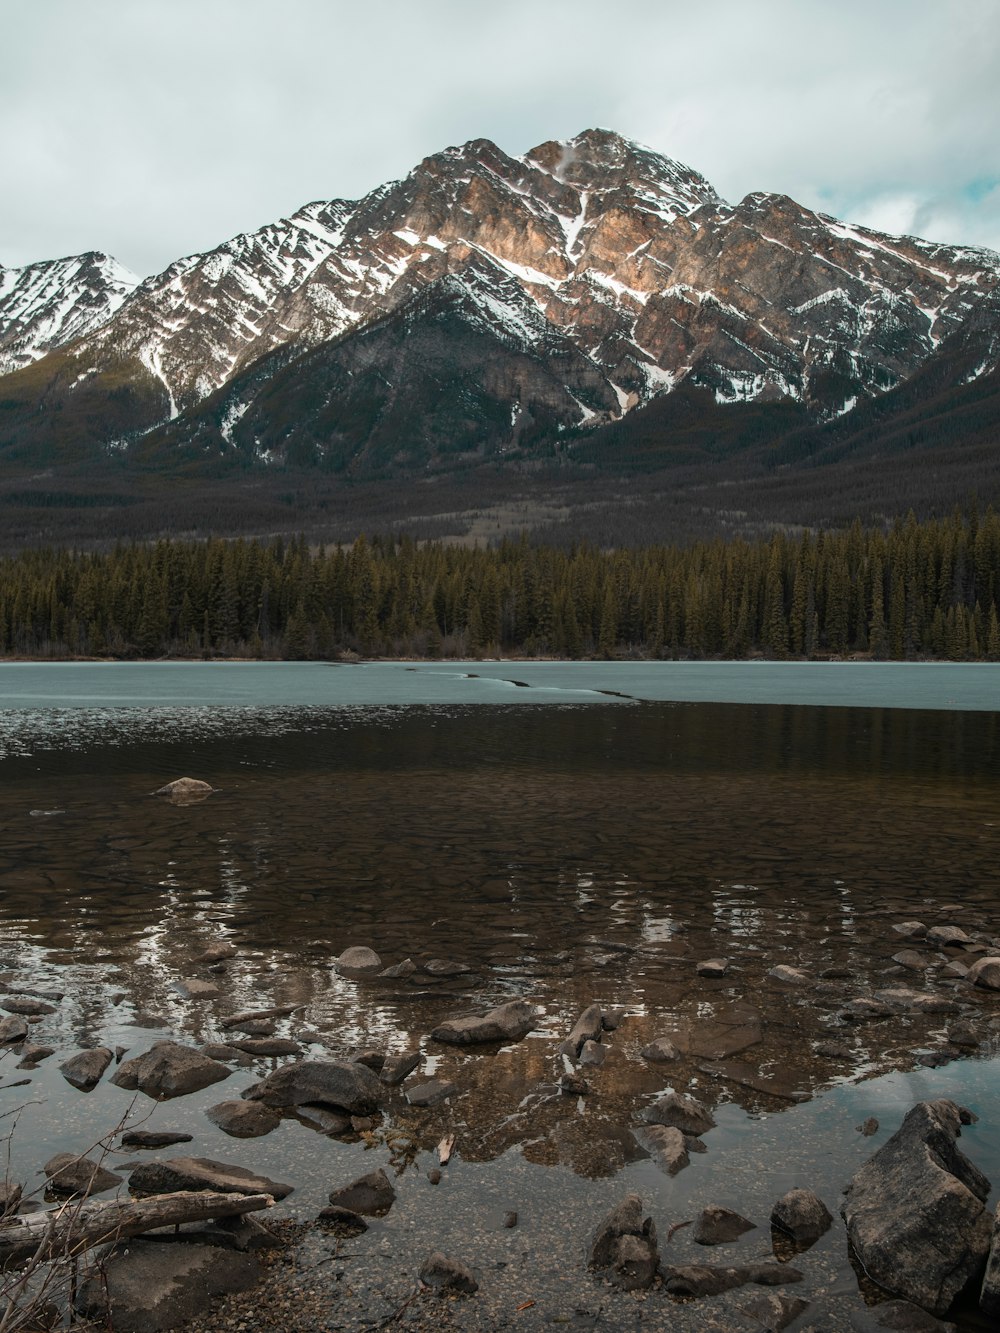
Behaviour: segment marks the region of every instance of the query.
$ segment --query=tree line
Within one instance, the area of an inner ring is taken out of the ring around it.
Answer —
[[[566,657],[817,657],[862,654],[878,659],[1000,660],[1000,517],[992,509],[919,523],[912,515],[885,530],[864,530],[857,521],[849,530],[775,534],[767,539],[604,550],[584,544],[565,549],[508,539],[486,548],[386,537],[358,537],[350,546],[312,547],[304,539],[161,541],[83,553],[65,549],[26,551],[0,560],[0,653],[7,656],[132,658],[242,656],[276,659],[334,658],[343,655],[422,657],[512,654]]]

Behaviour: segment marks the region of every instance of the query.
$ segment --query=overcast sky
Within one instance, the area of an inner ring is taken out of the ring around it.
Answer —
[[[806,205],[892,231],[1000,249],[1000,2],[990,0],[479,0],[0,0],[0,265],[11,266],[92,249],[105,250],[142,275],[266,223],[316,198],[358,197],[446,145],[486,136],[513,154],[595,125],[612,128],[700,170],[732,202],[753,190],[783,191]]]

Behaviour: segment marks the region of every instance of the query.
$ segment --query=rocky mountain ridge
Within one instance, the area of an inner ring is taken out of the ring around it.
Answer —
[[[988,251],[886,235],[812,212],[784,196],[754,193],[732,207],[696,172],[605,130],[591,130],[513,158],[485,139],[442,151],[361,200],[309,204],[290,217],[174,264],[125,293],[120,274],[75,303],[67,280],[59,316],[25,318],[18,305],[0,303],[0,351],[13,347],[1,385],[0,451],[49,460],[115,451],[168,465],[172,457],[234,457],[253,467],[300,461],[363,474],[445,465],[457,458],[518,455],[612,423],[683,385],[709,392],[717,405],[796,403],[805,422],[831,422],[905,382],[957,334],[993,317],[1000,256]],[[994,336],[975,373],[992,374],[999,358]]]

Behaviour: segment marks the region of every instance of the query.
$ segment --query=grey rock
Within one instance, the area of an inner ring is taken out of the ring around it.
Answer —
[[[330,1204],[341,1208],[345,1208],[360,1215],[381,1217],[389,1211],[396,1197],[395,1191],[384,1171],[380,1169],[363,1176],[345,1186],[332,1190],[329,1195]]]
[[[949,1100],[919,1102],[905,1117],[901,1127],[851,1179],[842,1211],[853,1248],[867,1274],[887,1291],[911,1301],[939,1316],[945,1313],[960,1290],[980,1269],[990,1250],[991,1222],[983,1204],[991,1189],[988,1180],[956,1147],[960,1131],[960,1108]]]
[[[851,1048],[842,1042],[832,1041],[822,1041],[817,1043],[814,1049],[816,1054],[824,1058],[833,1059],[849,1059],[852,1055]]]
[[[699,962],[696,966],[696,973],[704,978],[719,979],[725,976],[729,968],[729,959],[716,958]]]
[[[10,1045],[20,1043],[28,1034],[28,1024],[22,1016],[10,1016],[0,1020],[0,1045]]]
[[[998,1204],[994,1215],[990,1251],[980,1296],[980,1308],[985,1315],[1000,1317],[1000,1204]]]
[[[474,1294],[478,1289],[478,1283],[471,1269],[458,1261],[447,1257],[440,1252],[434,1251],[420,1268],[419,1276],[422,1283],[442,1293],[451,1292],[466,1294]]]
[[[611,1032],[616,1030],[627,1017],[628,1012],[626,1006],[614,1006],[602,1012],[602,1026],[605,1031]]]
[[[413,1051],[393,1056],[387,1056],[381,1070],[379,1077],[382,1083],[389,1086],[395,1086],[401,1083],[421,1062],[423,1057],[420,1051]]]
[[[378,1078],[365,1066],[346,1061],[300,1061],[279,1067],[260,1083],[243,1094],[247,1098],[261,1101],[274,1108],[319,1104],[339,1108],[349,1114],[367,1115],[377,1110],[384,1095],[384,1089]]]
[[[339,1137],[353,1132],[352,1117],[345,1113],[320,1104],[300,1104],[295,1109],[295,1114],[311,1127],[330,1137]]]
[[[729,1243],[737,1239],[748,1231],[755,1229],[755,1225],[743,1216],[730,1209],[716,1205],[708,1205],[702,1212],[696,1222],[692,1240],[701,1245],[715,1245]]]
[[[427,1173],[427,1179],[430,1184],[435,1186],[439,1184],[443,1178],[441,1170],[437,1168],[431,1168]]]
[[[21,1202],[23,1191],[23,1185],[6,1179],[0,1182],[0,1218],[9,1217],[17,1212]]]
[[[127,1131],[121,1135],[121,1144],[122,1148],[139,1149],[157,1149],[191,1141],[193,1137],[190,1133],[166,1131],[161,1132],[147,1131]]]
[[[793,1239],[798,1248],[807,1248],[813,1244],[829,1229],[833,1222],[833,1216],[816,1194],[809,1190],[797,1188],[789,1191],[776,1202],[771,1213],[771,1225]]]
[[[644,1117],[648,1123],[676,1127],[685,1133],[698,1136],[715,1126],[716,1122],[705,1106],[690,1095],[673,1092],[661,1097],[645,1110]]]
[[[966,974],[966,980],[973,984],[985,989],[1000,991],[1000,957],[994,956],[981,957],[970,966]]]
[[[42,1000],[23,995],[8,995],[0,999],[0,1008],[8,1013],[30,1017],[46,1016],[57,1012],[56,1007]]]
[[[383,1052],[372,1050],[362,1050],[351,1055],[352,1062],[364,1065],[376,1075],[380,1074],[385,1064],[386,1057]]]
[[[224,1065],[187,1046],[171,1041],[156,1042],[145,1054],[123,1062],[109,1081],[116,1086],[131,1090],[137,1090],[153,1098],[171,1098],[197,1091],[229,1077],[231,1071]]]
[[[222,992],[218,984],[197,978],[177,979],[172,984],[173,988],[184,998],[192,1000],[202,1000],[218,998]]]
[[[209,1120],[230,1136],[240,1138],[251,1138],[263,1136],[277,1128],[280,1123],[280,1116],[270,1108],[258,1102],[250,1102],[239,1099],[222,1101],[205,1111]]]
[[[653,1153],[657,1166],[668,1175],[674,1175],[689,1165],[689,1154],[687,1138],[680,1129],[673,1127],[653,1125],[646,1130],[642,1137]]]
[[[558,1085],[561,1093],[568,1096],[584,1096],[590,1093],[590,1086],[582,1074],[566,1072],[559,1078]]]
[[[918,971],[924,971],[931,966],[933,961],[928,955],[912,950],[905,950],[891,956],[892,961],[909,970]]]
[[[909,1301],[901,1300],[893,1300],[880,1305],[875,1309],[874,1313],[878,1327],[894,1330],[898,1333],[955,1333],[956,1325],[950,1322],[945,1323]]]
[[[781,964],[773,968],[767,973],[768,977],[784,984],[796,986],[806,986],[812,984],[812,979],[804,970],[785,964]]]
[[[220,943],[208,947],[194,960],[198,963],[207,965],[219,962],[237,956],[237,947],[231,943]]]
[[[157,1333],[199,1316],[205,1317],[208,1302],[219,1296],[251,1289],[259,1281],[260,1268],[254,1255],[193,1243],[166,1245],[156,1241],[131,1239],[107,1255],[98,1274],[84,1282],[77,1300],[77,1312],[102,1324],[110,1318],[116,1333]]]
[[[949,978],[953,977],[961,979],[966,978],[970,968],[965,964],[955,959],[946,964],[941,970],[940,976]]]
[[[958,1012],[959,1007],[954,1001],[942,996],[905,988],[893,988],[876,991],[874,997],[876,1001],[889,1005],[897,1012],[910,1012],[950,1014]]]
[[[235,1049],[253,1057],[276,1057],[302,1054],[299,1043],[286,1038],[268,1037],[252,1037],[233,1041],[229,1044]]]
[[[650,1217],[643,1217],[642,1199],[637,1195],[631,1194],[625,1197],[603,1220],[594,1233],[588,1255],[590,1265],[596,1269],[610,1269],[610,1280],[625,1291],[649,1287],[655,1276],[658,1262],[655,1225]]]
[[[979,1035],[971,1023],[965,1022],[960,1022],[951,1025],[947,1030],[947,1039],[953,1045],[960,1047],[972,1049],[978,1047],[980,1043]]]
[[[684,1298],[694,1298],[713,1295],[749,1284],[773,1286],[799,1282],[803,1276],[799,1270],[782,1264],[764,1263],[736,1266],[696,1265],[697,1264],[669,1266],[664,1269],[664,1288],[669,1295]]]
[[[19,1053],[21,1058],[17,1068],[34,1067],[39,1063],[52,1056],[55,1052],[54,1048],[25,1041],[21,1047]]]
[[[447,1021],[434,1029],[431,1034],[432,1039],[444,1043],[457,1045],[517,1041],[526,1036],[534,1027],[537,1017],[537,1009],[525,1000],[516,1000],[501,1006],[482,1015],[463,1017]]]
[[[846,1004],[840,1012],[842,1018],[848,1021],[861,1022],[881,1019],[893,1016],[897,1011],[896,1006],[884,1001],[879,1001],[869,997],[857,997]]]
[[[222,1043],[209,1042],[203,1044],[199,1049],[200,1053],[210,1059],[219,1062],[229,1064],[235,1064],[242,1067],[249,1067],[252,1062],[250,1056],[230,1045]]]
[[[592,1004],[580,1014],[566,1041],[565,1045],[572,1059],[578,1057],[581,1050],[586,1041],[590,1040],[595,1041],[599,1040],[603,1027],[603,1013],[600,1005]]]
[[[344,951],[335,962],[335,967],[338,973],[347,976],[355,976],[376,975],[382,968],[382,960],[376,952],[366,946],[355,946]]]
[[[927,943],[940,947],[961,947],[974,942],[962,928],[951,926],[937,926],[929,929],[926,934]]]
[[[422,963],[421,970],[431,976],[448,977],[467,974],[473,970],[470,966],[445,959],[433,958]]]
[[[502,1226],[506,1229],[512,1229],[516,1227],[518,1223],[518,1212],[511,1210],[505,1213]]]
[[[580,1061],[581,1065],[600,1066],[607,1059],[607,1048],[597,1041],[589,1040],[584,1043],[580,1053]]]
[[[759,1323],[762,1333],[780,1333],[809,1307],[809,1302],[797,1297],[789,1297],[773,1291],[761,1291],[741,1301],[741,1310]]]
[[[129,1182],[130,1191],[139,1194],[160,1194],[183,1190],[207,1190],[246,1195],[251,1194],[268,1194],[277,1200],[284,1198],[294,1190],[292,1185],[279,1182],[236,1165],[203,1158],[179,1157],[160,1161],[144,1163],[132,1171]]]
[[[641,1058],[653,1063],[661,1063],[672,1062],[679,1058],[679,1052],[676,1046],[666,1037],[659,1037],[640,1050]]]
[[[927,934],[927,928],[925,924],[918,921],[908,921],[891,926],[891,932],[898,938],[906,941],[924,939]]]
[[[409,1105],[420,1107],[434,1107],[458,1093],[458,1089],[455,1083],[433,1079],[403,1089]]]
[[[379,977],[390,979],[402,979],[413,975],[416,971],[416,964],[408,958],[403,960],[399,963],[388,967],[377,973]]]
[[[184,804],[193,803],[204,798],[213,793],[214,789],[206,782],[188,777],[182,777],[171,782],[154,791],[154,795],[166,797],[177,804]]]
[[[69,1152],[64,1152],[55,1155],[46,1162],[43,1169],[47,1178],[48,1188],[55,1193],[67,1195],[84,1196],[105,1191],[122,1183],[122,1177],[102,1167],[99,1163],[85,1157],[81,1157]]]
[[[104,1046],[81,1051],[63,1062],[59,1068],[65,1079],[72,1085],[83,1091],[89,1091],[97,1085],[113,1059],[113,1052]]]

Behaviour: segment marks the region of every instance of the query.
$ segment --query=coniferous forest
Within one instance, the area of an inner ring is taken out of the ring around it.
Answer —
[[[4,656],[149,658],[190,657],[334,658],[348,655],[421,657],[514,655],[566,657],[817,657],[863,655],[878,659],[1000,660],[1000,517],[991,509],[922,523],[911,516],[886,531],[845,530],[677,547],[659,546],[603,551],[583,544],[566,550],[512,539],[487,548],[361,536],[350,546],[314,548],[301,538],[118,545],[107,552],[29,551],[0,560],[0,651]]]

